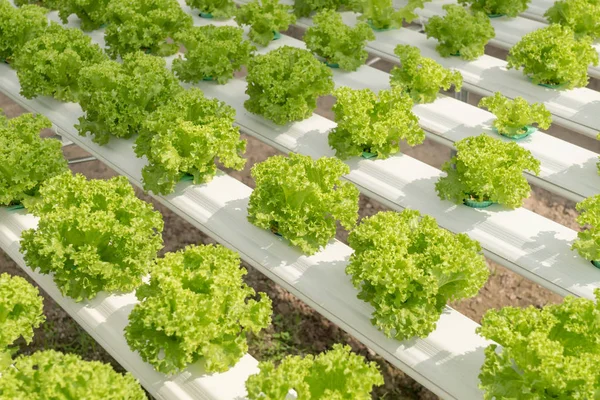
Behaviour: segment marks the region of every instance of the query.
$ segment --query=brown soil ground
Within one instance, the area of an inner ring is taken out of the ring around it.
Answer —
[[[375,390],[373,398],[386,399],[432,399],[437,397],[399,370],[395,368],[289,293],[247,265],[248,273],[246,280],[250,286],[269,295],[273,301],[274,323],[268,330],[255,337],[250,337],[250,353],[258,359],[280,359],[287,354],[300,354],[317,353],[327,349],[337,342],[350,344],[354,350],[379,363],[385,376],[385,386]],[[540,306],[561,301],[559,296],[490,261],[491,277],[477,297],[452,304],[458,311],[478,322],[486,310],[506,306]],[[77,353],[87,360],[100,360],[112,363],[118,371],[123,369],[53,301],[44,294],[47,322],[37,330],[33,344],[21,346],[24,353],[50,348]],[[165,227],[163,235],[165,247],[163,251],[173,251],[193,243],[207,243],[212,241],[188,223],[139,191],[140,198],[153,203],[164,215]],[[531,196],[524,207],[576,230],[574,204],[535,187]],[[227,172],[247,185],[254,186],[248,170],[251,166],[278,152],[274,149],[250,137],[246,137],[248,144],[246,168],[240,172]],[[404,153],[439,168],[442,163],[449,158],[449,149],[428,140],[423,144],[412,148],[404,147]],[[72,169],[92,178],[106,178],[116,174],[98,161],[75,165]],[[551,133],[599,152],[598,143],[554,127]],[[386,208],[367,198],[361,196],[360,204],[361,216],[370,215]],[[27,277],[6,255],[0,251],[0,271]],[[11,118],[24,111],[0,94],[0,106]],[[323,98],[320,103],[318,112],[330,118],[332,98]],[[69,156],[85,154],[81,149],[68,148]],[[382,69],[388,70],[390,66],[385,62],[375,64]],[[340,231],[339,238],[345,240],[345,233]],[[476,104],[477,99],[472,97],[469,102]]]

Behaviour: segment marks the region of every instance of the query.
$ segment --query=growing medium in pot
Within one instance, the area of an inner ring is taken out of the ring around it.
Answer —
[[[534,158],[530,152],[513,142],[506,142],[484,134],[477,136],[468,137],[455,143],[457,154],[444,164],[441,169],[447,174],[441,177],[436,184],[436,191],[441,199],[449,200],[459,204],[473,200],[479,202],[488,201],[501,204],[509,208],[516,208],[521,206],[525,198],[529,197],[531,189],[523,173],[526,170],[536,174],[540,174],[540,161]]]

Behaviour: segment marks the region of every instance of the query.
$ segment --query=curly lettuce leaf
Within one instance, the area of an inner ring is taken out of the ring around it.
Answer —
[[[62,22],[66,24],[70,15],[74,14],[79,18],[81,30],[89,31],[94,30],[99,28],[108,21],[107,7],[110,0],[60,0],[58,3],[59,17],[61,18]]]
[[[577,37],[588,36],[593,39],[600,39],[600,3],[595,0],[558,0],[545,12],[544,17],[552,24],[559,24],[571,28]]]
[[[354,27],[350,27],[343,22],[341,14],[333,10],[325,10],[318,13],[313,19],[314,25],[308,28],[303,39],[305,41],[307,48],[316,54],[326,59],[328,63],[339,64],[340,68],[350,71],[354,71],[364,64],[368,56],[365,46],[366,41],[375,40],[375,35],[367,24],[363,23],[359,23]]]
[[[251,43],[243,38],[243,30],[237,27],[209,25],[205,26],[196,26],[180,32],[175,35],[175,40],[186,48],[184,58],[178,58],[173,61],[173,70],[179,79],[185,82],[199,82],[206,78],[212,78],[222,85],[233,78],[235,72],[240,70],[242,66],[246,65],[256,49]]]
[[[6,0],[0,0],[0,61],[6,60],[10,61],[13,57],[15,53],[23,47],[25,43],[43,33],[48,25],[48,20],[46,14],[49,10],[35,5],[25,5],[20,8],[15,8]]]
[[[52,96],[58,100],[74,102],[78,100],[80,91],[79,82],[79,73],[84,67],[100,63],[108,58],[97,44],[93,44],[90,37],[77,28],[66,28],[56,23],[52,23],[41,35],[27,42],[16,54],[14,65],[21,85],[21,94],[28,99],[38,96]]]
[[[445,57],[453,55],[458,55],[465,60],[474,60],[484,54],[485,46],[495,35],[495,31],[488,17],[482,12],[477,11],[471,12],[461,6],[454,4],[447,4],[442,7],[446,12],[445,16],[433,16],[424,27],[427,38],[432,37],[438,40],[438,45],[435,47],[439,54]]]
[[[46,181],[40,189],[40,198],[25,201],[25,206],[40,219],[37,229],[24,230],[22,234],[21,248],[27,265],[45,274],[52,274],[55,282],[63,295],[71,297],[76,301],[94,298],[100,291],[115,292],[128,292],[140,285],[158,251],[162,246],[163,223],[161,214],[153,209],[152,205],[137,198],[127,179],[122,176],[106,180],[86,180],[85,176],[66,173]]]
[[[397,86],[409,94],[415,103],[429,103],[435,101],[440,90],[448,90],[453,84],[457,92],[461,90],[463,82],[462,74],[459,71],[446,69],[435,61],[429,58],[421,56],[419,48],[408,45],[398,45],[393,52],[399,57],[401,65],[393,67],[390,73],[390,82],[391,86]]]
[[[260,115],[280,125],[293,121],[300,121],[311,116],[316,107],[316,101],[319,96],[329,94],[334,87],[331,70],[324,64],[318,61],[309,51],[288,46],[284,46],[266,54],[256,56],[248,62],[247,86],[246,93],[250,98],[244,102],[245,108],[252,113]]]
[[[141,1],[119,0],[111,0],[108,4],[106,11],[106,18],[109,23],[105,31],[106,51],[113,58],[141,50],[160,56],[168,56],[176,53],[179,49],[177,43],[167,42],[167,38],[172,38],[176,33],[192,26],[192,18],[181,9],[177,0],[147,0]]]
[[[580,213],[576,220],[584,230],[578,231],[577,240],[572,244],[572,249],[577,251],[584,258],[593,261],[600,261],[600,195],[596,195],[585,199],[576,205],[576,208]]]
[[[116,372],[110,365],[95,361],[84,361],[76,354],[65,354],[51,350],[37,352],[31,355],[22,355],[15,360],[14,367],[4,371],[0,382],[0,398],[20,400],[71,399],[102,400],[111,399],[134,400],[146,400],[146,396],[138,381],[129,373],[121,374]]]
[[[458,0],[458,3],[464,6],[470,6],[470,10],[483,12],[487,15],[505,15],[511,17],[516,17],[527,9],[531,0]]]
[[[219,245],[196,246],[192,245],[175,253],[168,253],[161,259],[156,259],[152,268],[150,282],[137,289],[137,296],[140,301],[131,312],[128,325],[125,329],[125,336],[130,347],[137,352],[158,371],[169,374],[175,373],[202,359],[207,372],[224,372],[237,363],[247,351],[246,333],[251,332],[257,333],[271,324],[271,300],[263,293],[259,293],[257,300],[255,291],[244,283],[242,278],[247,272],[240,264],[239,254]]]
[[[523,69],[524,74],[531,77],[534,84],[564,85],[570,89],[587,86],[588,81],[588,65],[598,65],[598,54],[592,45],[591,37],[574,38],[574,33],[570,28],[559,25],[550,25],[527,34],[523,36],[519,42],[510,49],[507,59],[507,68]]]
[[[16,6],[21,8],[27,5],[34,5],[43,7],[49,10],[55,10],[58,8],[58,4],[60,0],[13,0],[13,1]]]
[[[293,6],[294,12],[297,17],[308,17],[313,12],[319,12],[325,10],[338,10],[343,9],[350,5],[351,0],[294,0],[294,4]]]
[[[3,349],[11,345],[18,339],[22,337],[27,344],[31,343],[34,333],[33,329],[38,327],[44,322],[45,318],[43,311],[43,299],[39,294],[39,290],[22,278],[4,273],[0,275],[0,355]],[[0,359],[0,364],[4,363]]]
[[[386,158],[400,151],[400,141],[404,140],[412,146],[422,143],[425,138],[425,132],[420,128],[418,118],[412,111],[413,103],[409,95],[403,92],[401,88],[393,88],[389,90],[381,90],[377,95],[369,89],[355,90],[345,86],[335,90],[333,95],[338,99],[333,108],[337,125],[329,134],[329,145],[336,150],[336,156],[342,159],[346,159],[353,156],[359,156],[364,152],[376,153],[379,158]]]
[[[293,153],[288,157],[274,156],[252,167],[252,175],[257,185],[250,197],[248,209],[248,220],[258,227],[276,231],[307,254],[314,254],[334,237],[336,232],[336,220],[340,221],[341,225],[349,229],[354,226],[358,217],[358,189],[350,183],[340,179],[342,175],[349,173],[349,167],[334,157],[323,157],[314,161],[308,156]]]
[[[299,399],[341,399],[370,400],[372,387],[382,385],[384,381],[375,362],[367,362],[362,356],[352,353],[351,348],[340,344],[334,344],[332,350],[314,356],[310,354],[303,358],[296,356],[288,356],[277,367],[271,362],[263,362],[259,363],[260,372],[249,377],[246,383],[249,400],[268,399],[284,399],[291,389],[295,390]]]
[[[561,304],[546,305],[542,310],[531,306],[524,308],[505,307],[499,310],[489,310],[484,316],[477,332],[483,336],[498,343],[489,346],[485,351],[485,360],[480,373],[480,387],[484,392],[485,400],[516,398],[520,400],[565,399],[597,399],[600,394],[600,320],[600,289],[595,290],[596,301],[567,296]]]
[[[464,234],[454,234],[438,226],[434,218],[422,215],[416,210],[405,209],[401,212],[381,212],[365,219],[349,234],[348,243],[354,250],[345,272],[352,277],[353,284],[359,291],[358,297],[375,307],[371,322],[387,336],[402,340],[416,336],[425,337],[433,331],[447,302],[468,298],[476,295],[487,280],[489,272],[479,244]]]
[[[135,151],[138,157],[146,156],[150,163],[142,169],[144,189],[163,194],[170,194],[174,189],[175,185],[185,174],[192,175],[196,184],[210,181],[216,172],[216,159],[226,167],[241,170],[245,164],[245,159],[241,157],[245,150],[246,142],[240,139],[239,127],[233,126],[235,119],[235,109],[216,99],[207,99],[200,89],[192,88],[176,95],[170,102],[158,107],[144,122],[141,132],[136,141]]]
[[[551,113],[547,110],[544,104],[540,103],[529,104],[525,99],[519,96],[511,100],[502,95],[500,92],[496,92],[493,96],[481,98],[478,107],[486,108],[496,116],[496,120],[492,123],[499,133],[513,135],[526,126],[531,126],[536,123],[541,129],[547,129],[551,126],[552,118]]]
[[[220,18],[224,19],[232,17],[236,13],[236,8],[235,3],[231,0],[184,0],[189,7],[200,10],[201,13],[211,14],[214,18]]]
[[[403,27],[403,21],[409,23],[418,18],[414,10],[418,8],[422,8],[425,2],[430,0],[409,0],[406,6],[396,10],[393,4],[392,0],[350,0],[350,5],[353,10],[360,13],[359,20],[368,21],[371,26],[375,29],[383,30]]]
[[[287,5],[281,4],[276,0],[253,0],[239,7],[236,13],[235,20],[239,26],[250,25],[249,37],[252,41],[263,46],[267,46],[273,39],[274,32],[278,32],[287,30],[290,24],[296,23],[296,16],[290,13],[292,7]]]
[[[41,130],[52,126],[51,122],[42,115],[24,114],[8,120],[4,115],[0,114],[0,207],[20,203],[23,199],[37,194],[40,184],[47,180],[68,170],[67,162],[64,158],[60,141],[53,139],[42,139],[39,135]]]
[[[79,102],[86,115],[79,118],[78,130],[80,135],[85,136],[88,132],[94,136],[93,141],[101,145],[108,143],[111,136],[126,138],[138,133],[144,120],[161,105],[167,102],[176,94],[183,89],[174,74],[166,69],[166,63],[164,59],[139,52],[125,55],[122,63],[108,60],[85,68],[81,70],[79,82],[81,93],[79,97]]]
[[[436,184],[436,190],[440,198],[452,201],[460,205],[464,200],[473,199],[480,201],[490,201],[501,204],[509,208],[516,208],[522,206],[523,200],[529,196],[531,188],[523,175],[524,169],[539,175],[540,171],[540,161],[534,158],[530,152],[513,142],[505,142],[487,135],[483,135],[468,137],[455,143],[458,153],[442,166],[442,170],[448,175],[441,177]]]

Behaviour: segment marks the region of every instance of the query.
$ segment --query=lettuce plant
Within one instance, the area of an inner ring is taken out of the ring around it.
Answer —
[[[146,156],[149,163],[143,168],[142,173],[145,190],[151,190],[155,193],[168,194],[173,192],[176,183],[185,175],[192,175],[194,183],[198,184],[210,181],[216,172],[216,159],[226,167],[241,170],[245,164],[245,159],[241,157],[245,150],[246,142],[240,139],[239,127],[233,125],[235,118],[235,110],[226,104],[216,99],[207,99],[199,88],[193,88],[176,94],[171,101],[157,108],[143,123],[141,132],[136,141],[135,151],[138,157]]]
[[[577,37],[588,36],[594,39],[600,38],[600,3],[596,0],[558,0],[545,12],[544,17],[552,24],[558,24],[570,27],[574,32]]]
[[[37,229],[24,230],[22,234],[21,249],[28,266],[45,274],[51,273],[62,294],[78,301],[94,298],[100,291],[110,291],[128,292],[140,285],[158,251],[162,246],[161,234],[163,227],[161,214],[153,210],[152,205],[137,198],[126,177],[121,176],[106,180],[88,180],[82,175],[75,176],[66,173],[46,181],[40,188],[40,198],[26,201],[25,206],[40,219]]]
[[[34,333],[33,329],[38,328],[45,319],[43,312],[43,300],[39,293],[38,289],[20,277],[2,273],[0,276],[0,373],[11,364],[11,358],[12,354],[16,349],[9,348],[18,338],[23,338],[27,344],[31,343]],[[2,392],[0,388],[0,398],[7,398],[1,396]]]
[[[338,64],[340,68],[350,71],[354,71],[364,64],[368,56],[367,52],[364,48],[367,41],[374,40],[375,36],[367,24],[363,23],[359,23],[354,27],[350,27],[343,22],[341,14],[333,10],[325,10],[318,13],[313,19],[314,25],[308,28],[304,36],[304,40],[308,49],[324,59],[330,64]]]
[[[293,121],[299,121],[311,116],[316,106],[317,97],[330,93],[334,86],[331,70],[312,55],[309,51],[288,46],[284,46],[265,54],[254,57],[248,64],[247,85],[246,93],[250,98],[244,102],[245,108],[252,113],[258,114],[280,125]]]
[[[107,11],[107,7],[110,0],[59,0],[58,5],[59,15],[63,23],[67,24],[69,15],[75,14],[80,19],[81,29],[88,31],[100,28],[102,24],[105,24],[108,20]]]
[[[274,38],[274,33],[287,30],[290,24],[296,23],[296,19],[295,15],[290,13],[292,7],[278,2],[278,0],[253,0],[239,7],[236,13],[235,20],[239,26],[250,25],[249,37],[252,41],[263,46],[267,46]]]
[[[386,158],[400,151],[400,141],[404,140],[412,146],[422,143],[425,138],[425,133],[419,126],[418,117],[413,114],[412,109],[413,103],[410,97],[399,88],[393,88],[389,90],[381,90],[377,95],[369,89],[355,90],[344,86],[335,90],[333,94],[338,100],[333,107],[337,127],[332,130],[329,135],[329,145],[336,150],[336,156],[342,159],[346,159],[353,156],[360,156],[363,152],[376,153],[379,158]]]
[[[39,135],[41,130],[52,126],[51,122],[42,115],[24,114],[8,120],[4,115],[0,114],[0,207],[19,203],[29,196],[35,196],[41,183],[50,178],[68,170],[67,162],[64,158],[61,150],[62,146],[59,140],[51,139],[42,139]]]
[[[108,60],[82,69],[79,83],[81,90],[79,102],[86,116],[79,118],[78,128],[80,135],[85,136],[88,132],[94,135],[93,141],[102,145],[108,143],[110,136],[128,138],[137,133],[141,127],[142,123],[158,106],[163,104],[173,97],[178,91],[183,90],[174,74],[166,69],[166,63],[164,59],[139,52],[125,55],[122,63]]]
[[[340,179],[342,175],[349,173],[349,167],[334,157],[323,157],[314,161],[308,156],[293,153],[288,157],[274,156],[252,167],[251,173],[257,185],[250,197],[248,208],[248,220],[253,224],[263,229],[268,229],[281,235],[293,245],[297,246],[308,255],[316,253],[321,246],[325,246],[336,234],[336,219],[348,230],[354,226],[358,217],[358,189],[350,183]]]
[[[294,4],[293,6],[295,15],[299,17],[307,17],[313,12],[319,12],[325,10],[337,10],[342,9],[349,5],[351,0],[294,0]]]
[[[231,0],[185,0],[186,4],[192,8],[200,10],[202,16],[206,16],[210,18],[214,17],[219,18],[228,18],[232,17],[235,13],[236,9],[235,3]]]
[[[298,356],[288,356],[276,367],[272,361],[259,362],[260,373],[249,376],[246,382],[249,400],[270,399],[285,399],[290,389],[295,389],[298,399],[339,399],[370,400],[372,387],[382,385],[384,381],[375,362],[367,362],[363,357],[352,352],[350,346],[338,344],[334,344],[333,349],[315,356],[309,354],[303,358]]]
[[[499,310],[489,310],[482,319],[481,326],[476,330],[479,334],[495,342],[485,349],[485,360],[480,373],[480,387],[484,392],[484,399],[488,400],[512,398],[522,400],[557,399],[597,399],[600,392],[600,372],[598,368],[600,364],[600,289],[595,289],[596,302],[586,299],[567,296],[561,304],[546,305],[542,310],[532,306],[525,308],[505,307]]]
[[[46,14],[48,10],[44,8],[34,5],[25,5],[20,8],[15,8],[6,0],[0,0],[0,62],[4,60],[11,61],[16,51],[21,49],[25,43],[41,34],[48,27],[48,20]]]
[[[578,40],[574,37],[574,33],[570,28],[559,25],[550,25],[527,34],[514,46],[510,49],[507,59],[507,68],[523,69],[524,74],[531,77],[534,84],[555,85],[564,85],[570,89],[587,85],[588,81],[587,69],[590,64],[598,65],[598,53],[592,46],[592,39],[588,37],[583,37]]]
[[[424,4],[427,0],[408,0],[407,5],[397,10],[395,8],[392,0],[351,0],[351,6],[354,11],[361,13],[360,19],[368,22],[374,30],[384,30],[398,28],[402,27],[403,21],[409,23],[418,18],[414,10],[418,8],[422,8]]]
[[[471,12],[461,6],[454,4],[447,4],[442,7],[446,12],[445,17],[435,16],[431,17],[425,27],[425,31],[427,38],[432,37],[438,40],[438,44],[435,49],[444,57],[453,55],[457,55],[466,60],[474,60],[484,54],[485,46],[489,40],[495,36],[495,31],[490,22],[489,18],[482,12],[477,11]]]
[[[178,58],[173,61],[173,70],[179,79],[185,82],[197,82],[210,79],[216,80],[220,84],[224,84],[234,76],[234,72],[240,70],[242,66],[246,64],[253,54],[255,47],[248,41],[243,39],[243,29],[231,26],[220,26],[209,25],[205,26],[196,26],[180,32],[175,35],[175,40],[183,44],[186,49],[184,59]]]
[[[202,359],[207,372],[224,372],[237,363],[248,350],[246,335],[250,332],[257,333],[271,324],[271,300],[263,293],[259,293],[259,299],[254,299],[256,292],[241,280],[247,272],[240,264],[239,254],[219,245],[195,246],[191,245],[175,253],[168,253],[161,259],[157,259],[152,267],[150,282],[140,287],[135,293],[140,301],[131,312],[128,325],[125,329],[125,336],[130,347],[141,355],[142,359],[152,365],[159,371],[169,374],[177,372]]]
[[[572,245],[572,249],[575,250],[584,258],[591,261],[600,261],[600,194],[592,197],[587,198],[576,205],[576,208],[580,213],[576,220],[584,229],[578,232],[577,239]]]
[[[458,3],[465,6],[470,6],[470,10],[483,12],[487,15],[492,16],[505,15],[511,17],[516,17],[527,9],[531,0],[458,0]]]
[[[178,31],[192,27],[192,18],[181,9],[177,0],[147,0],[141,1],[119,0],[110,0],[106,10],[107,19],[109,23],[105,31],[106,51],[113,58],[141,50],[160,56],[174,55],[179,49],[177,43],[167,42],[166,40],[173,37]]]
[[[58,7],[58,3],[62,0],[13,0],[14,4],[18,7],[21,7],[27,5],[34,5],[43,7],[49,10],[56,10]]]
[[[486,108],[496,116],[496,119],[493,123],[494,128],[501,134],[509,137],[521,133],[529,127],[536,123],[541,129],[548,129],[552,121],[551,113],[546,108],[544,104],[539,103],[529,104],[523,97],[517,97],[512,100],[508,99],[499,92],[495,92],[494,96],[482,98],[478,105],[480,107]]]
[[[440,89],[447,90],[453,85],[456,91],[461,91],[463,80],[462,76],[459,71],[446,69],[432,59],[421,56],[419,48],[408,45],[399,45],[394,50],[395,54],[399,57],[401,65],[393,67],[390,73],[390,82],[391,86],[397,86],[409,94],[415,103],[429,103],[435,101]]]
[[[349,234],[348,243],[354,250],[345,272],[352,277],[353,284],[359,291],[358,297],[375,307],[371,322],[387,336],[402,340],[416,336],[425,337],[433,331],[447,302],[475,296],[487,280],[489,272],[479,244],[464,234],[454,234],[438,226],[434,218],[422,215],[416,210],[405,209],[401,212],[381,212],[365,219]]]
[[[53,399],[71,399],[104,400],[108,399],[145,400],[146,396],[138,381],[129,373],[121,374],[116,372],[110,365],[96,361],[84,361],[76,354],[65,354],[51,350],[37,352],[31,355],[22,355],[15,360],[14,367],[4,371],[0,383],[0,399],[26,399],[30,400]]]
[[[79,74],[82,68],[104,61],[107,57],[98,45],[91,42],[91,38],[85,35],[79,28],[65,28],[53,22],[42,34],[26,43],[16,54],[14,65],[18,75],[21,86],[21,94],[28,99],[38,96],[50,96],[63,101],[77,101],[79,92]]]
[[[457,155],[443,165],[442,170],[446,172],[447,176],[441,177],[436,184],[436,190],[440,198],[449,200],[459,204],[466,200],[483,201],[490,201],[502,204],[509,208],[516,208],[521,206],[524,199],[530,195],[530,187],[523,173],[524,169],[539,175],[541,162],[533,157],[531,153],[514,142],[505,142],[487,135],[483,135],[468,137],[455,143]]]

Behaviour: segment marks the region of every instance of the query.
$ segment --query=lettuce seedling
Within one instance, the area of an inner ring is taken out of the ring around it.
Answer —
[[[69,15],[75,14],[79,18],[82,30],[89,31],[99,28],[108,21],[107,11],[107,7],[110,0],[59,0],[58,5],[59,15],[63,23],[67,24]]]
[[[366,361],[362,356],[352,353],[350,346],[338,344],[334,344],[332,350],[314,356],[309,354],[303,358],[299,356],[288,356],[276,367],[272,361],[259,362],[260,373],[249,376],[246,382],[249,400],[270,399],[285,399],[291,389],[295,390],[298,399],[339,399],[370,400],[372,387],[385,384],[383,378],[376,363]]]
[[[499,92],[495,92],[493,96],[481,98],[478,107],[486,108],[496,116],[493,125],[497,132],[508,137],[520,134],[529,127],[536,123],[541,129],[547,129],[551,126],[552,118],[551,113],[547,110],[544,104],[538,103],[529,104],[523,97],[517,97],[512,100],[508,99]]]
[[[34,5],[25,5],[20,8],[15,8],[6,0],[0,0],[0,62],[5,61],[10,62],[14,56],[14,53],[20,50],[27,42],[43,33],[48,26],[47,9]]]
[[[387,336],[402,340],[417,336],[426,337],[434,330],[447,302],[454,301],[475,296],[486,282],[489,272],[479,244],[462,233],[454,234],[438,226],[434,218],[422,215],[416,210],[406,209],[399,213],[394,211],[382,212],[364,219],[349,235],[348,243],[354,250],[345,272],[352,277],[353,284],[359,291],[358,297],[373,306],[372,323]]]
[[[176,94],[183,89],[174,74],[166,69],[166,63],[164,59],[138,52],[125,55],[122,63],[108,60],[104,62],[82,69],[80,76],[81,93],[79,101],[85,115],[79,118],[78,128],[80,135],[85,136],[88,132],[94,135],[93,141],[101,145],[108,143],[111,136],[122,138],[128,138],[138,133],[144,120],[159,106],[169,101]]]
[[[101,48],[79,29],[75,28],[66,28],[56,23],[52,23],[42,34],[26,43],[17,53],[14,64],[21,87],[21,95],[27,98],[31,98],[39,96],[52,96],[59,100],[73,102],[78,100],[80,91],[79,82],[79,72],[87,66],[99,63],[107,59]]]
[[[82,174],[74,176],[69,172],[47,180],[40,188],[40,197],[23,202],[29,211],[40,218],[37,228],[22,231],[21,250],[27,265],[45,274],[53,274],[54,281],[64,296],[68,296],[77,301],[92,299],[100,292],[129,292],[139,286],[162,245],[161,235],[163,224],[161,213],[153,210],[152,205],[137,198],[126,177],[121,176],[106,180],[88,180]]]
[[[416,47],[408,45],[398,45],[394,51],[400,60],[400,66],[394,66],[390,73],[390,83],[392,87],[397,86],[409,94],[415,103],[429,103],[435,101],[440,90],[448,90],[453,84],[456,92],[462,89],[463,79],[461,73],[455,70],[450,70],[446,69],[432,59],[421,56],[420,50]]]
[[[83,361],[79,355],[73,354],[64,354],[53,350],[37,351],[31,355],[21,355],[14,361],[14,368],[9,368],[4,372],[0,381],[0,398],[5,399],[75,399],[98,400],[116,399],[139,400],[145,400],[146,396],[138,381],[128,372],[124,374],[118,373],[108,364],[96,361]]]
[[[318,61],[309,51],[288,46],[283,46],[264,55],[259,55],[250,60],[248,64],[247,85],[246,93],[250,98],[244,102],[245,108],[252,113],[260,115],[280,125],[293,121],[299,121],[310,117],[316,107],[317,97],[329,94],[334,87],[331,70],[324,64]]]
[[[292,7],[278,2],[278,0],[253,0],[241,6],[236,13],[235,20],[239,26],[250,25],[249,37],[253,42],[266,47],[274,38],[274,34],[288,29],[289,25],[295,23],[296,19],[295,15],[290,13]]]
[[[432,37],[438,40],[438,44],[435,49],[444,57],[454,55],[459,56],[465,60],[472,60],[476,59],[484,54],[485,46],[495,35],[495,31],[488,17],[482,12],[477,11],[471,12],[461,6],[454,4],[447,4],[442,7],[446,11],[446,15],[442,17],[436,15],[431,18],[425,26],[425,31],[427,38]]]
[[[217,160],[226,167],[241,170],[245,164],[245,159],[241,157],[245,150],[246,142],[240,139],[239,127],[233,125],[235,118],[235,109],[216,99],[207,99],[200,89],[193,88],[176,94],[171,101],[158,107],[143,123],[141,132],[136,141],[135,152],[138,157],[146,156],[148,163],[142,170],[144,189],[151,190],[155,193],[166,194],[172,193],[177,182],[185,175],[191,175],[195,184],[203,183],[211,180],[215,174]]]
[[[106,51],[112,58],[141,50],[160,56],[166,56],[174,54],[179,50],[178,44],[167,40],[180,31],[188,28],[193,25],[191,16],[182,10],[177,0],[147,0],[141,1],[119,0],[110,0],[106,9],[108,25],[105,31]]]
[[[355,224],[358,217],[358,189],[349,182],[341,180],[341,176],[350,173],[349,167],[336,158],[324,157],[314,161],[308,156],[292,153],[289,157],[273,156],[262,162],[253,166],[251,172],[257,186],[250,196],[248,208],[248,220],[253,224],[263,229],[267,229],[281,235],[293,245],[298,247],[306,254],[314,254],[336,236],[336,219],[347,229],[351,229]]]
[[[491,309],[486,312],[477,331],[480,335],[495,342],[485,349],[485,358],[479,377],[485,400],[502,399],[536,400],[545,399],[598,399],[600,384],[600,372],[598,368],[600,364],[600,289],[595,289],[596,301],[568,296],[559,304],[549,304],[540,309],[533,306],[525,308],[505,307],[499,310]]]
[[[329,145],[336,150],[336,156],[342,159],[346,159],[353,156],[360,156],[363,152],[374,153],[380,158],[386,158],[400,151],[400,141],[404,140],[412,146],[422,143],[425,138],[425,132],[420,128],[418,117],[412,113],[413,103],[409,95],[405,93],[399,88],[393,88],[389,90],[381,90],[377,95],[369,89],[356,90],[346,87],[341,87],[332,94],[338,99],[333,108],[337,127],[332,130],[329,135]]]
[[[223,84],[233,78],[235,72],[248,62],[256,48],[248,41],[243,39],[243,29],[231,26],[220,26],[208,25],[206,26],[196,26],[180,32],[175,35],[175,40],[186,48],[184,58],[178,58],[173,61],[173,70],[179,79],[183,81],[196,83],[205,80],[211,79],[216,80],[219,84]]]
[[[573,32],[570,28],[559,25],[550,25],[527,34],[514,46],[510,49],[507,59],[507,68],[523,69],[524,74],[531,77],[534,84],[555,85],[563,85],[570,89],[587,85],[588,81],[588,68],[589,64],[598,65],[598,53],[592,46],[592,39],[588,37],[576,39]]]
[[[45,128],[52,128],[52,123],[42,115],[24,114],[8,120],[4,115],[0,114],[0,206],[6,206],[19,203],[27,197],[37,195],[40,184],[47,180],[68,170],[67,162],[63,156],[61,141],[53,139],[40,137],[40,131]]]
[[[523,171],[527,170],[536,174],[540,174],[540,162],[533,157],[531,153],[514,142],[505,142],[487,135],[483,135],[468,137],[455,143],[458,153],[443,165],[442,169],[448,175],[440,178],[436,184],[436,190],[440,198],[452,201],[458,204],[462,203],[466,200],[485,201],[490,201],[504,205],[509,208],[516,208],[521,206],[525,198],[529,197],[531,187],[523,175]]]
[[[232,17],[236,13],[236,8],[235,3],[231,0],[185,0],[186,4],[192,8],[200,10],[201,15],[205,15],[212,19],[212,17],[219,18],[223,18],[223,19]]]
[[[583,229],[577,233],[577,240],[572,244],[572,249],[575,250],[584,258],[591,261],[600,261],[600,195],[596,195],[585,199],[577,204],[576,208],[581,214],[577,217],[577,221]]]
[[[558,0],[545,12],[544,17],[552,24],[558,24],[570,27],[578,38],[584,36],[588,36],[594,40],[600,38],[600,3],[596,0]]]
[[[191,246],[174,253],[167,253],[162,259],[156,259],[151,271],[150,281],[139,288],[136,293],[139,302],[129,315],[129,323],[125,329],[125,337],[131,349],[138,352],[143,360],[153,365],[156,370],[168,374],[175,373],[202,359],[206,372],[224,372],[236,364],[248,351],[246,335],[251,332],[257,333],[271,324],[272,303],[265,293],[259,293],[257,298],[255,291],[244,283],[242,278],[247,272],[240,264],[239,254],[219,245]]]
[[[341,14],[333,10],[325,10],[318,13],[313,19],[314,25],[308,28],[305,34],[304,38],[307,48],[319,56],[324,58],[328,64],[338,64],[340,68],[350,71],[354,71],[364,64],[368,56],[365,46],[366,42],[375,39],[375,35],[366,23],[359,23],[354,27],[350,27],[343,22]]]
[[[458,0],[458,3],[464,6],[470,6],[470,10],[483,12],[489,16],[494,16],[505,15],[511,17],[516,17],[527,9],[531,0]]]

